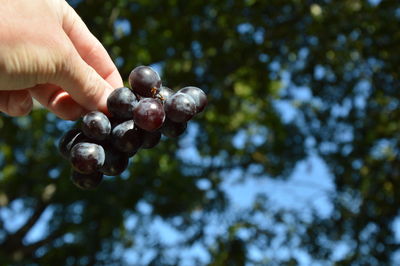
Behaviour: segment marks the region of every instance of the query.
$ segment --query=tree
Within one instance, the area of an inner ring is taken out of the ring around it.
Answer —
[[[273,251],[282,249],[303,252],[322,264],[359,265],[392,265],[399,248],[393,225],[398,215],[400,162],[399,145],[399,58],[400,34],[398,28],[400,10],[397,1],[348,0],[344,1],[253,0],[233,1],[136,1],[116,0],[103,3],[88,1],[69,1],[111,54],[125,80],[136,65],[155,64],[160,67],[164,84],[175,89],[191,84],[199,86],[207,92],[210,102],[205,113],[194,121],[189,129],[190,133],[180,140],[166,140],[150,151],[140,151],[131,163],[129,171],[118,177],[108,179],[95,191],[79,191],[69,181],[70,167],[57,153],[56,141],[71,124],[57,119],[43,109],[36,110],[28,117],[18,118],[0,117],[0,206],[3,213],[17,205],[28,217],[15,232],[8,229],[10,216],[0,215],[0,263],[53,265],[62,262],[66,264],[98,265],[123,264],[122,249],[132,249],[137,255],[137,265],[179,265],[188,261],[184,251],[199,244],[207,248],[207,254],[191,258],[192,263],[216,265],[243,265],[244,261],[256,265],[298,265],[300,256],[295,252],[289,252],[284,256]],[[267,197],[260,195],[254,202],[252,210],[231,213],[229,199],[221,186],[234,170],[239,172],[243,180],[250,178],[287,178],[297,164],[311,153],[315,152],[327,163],[334,179],[335,191],[331,196],[334,209],[330,217],[319,217],[316,211],[310,219],[305,219],[300,212],[273,209]],[[154,235],[149,224],[159,219],[180,232],[180,243],[169,246]],[[47,234],[35,241],[28,241],[36,223],[46,215],[50,217]],[[210,217],[221,219],[222,232],[212,238],[206,230]],[[295,112],[295,119],[286,120],[276,105],[286,102]],[[335,246],[342,244],[348,249],[341,258],[334,259]],[[263,250],[262,254],[255,259],[248,253],[253,249]],[[183,251],[171,254],[171,247]],[[186,158],[188,149],[194,158]],[[151,254],[150,260],[139,255]],[[284,228],[277,234],[276,227]]]

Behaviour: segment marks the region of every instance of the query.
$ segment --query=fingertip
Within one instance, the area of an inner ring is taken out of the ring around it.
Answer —
[[[41,104],[46,108],[52,112],[58,117],[65,120],[76,120],[80,118],[84,112],[84,108],[74,101],[71,97],[66,91],[59,87],[55,85],[51,84],[41,84],[36,86],[29,89],[32,96]]]
[[[55,97],[54,97],[52,102],[48,107],[51,111],[55,113],[58,117],[64,120],[69,120],[73,121],[77,120],[84,114],[85,110],[85,109],[80,106],[72,99],[68,93],[64,91],[64,92],[60,93]]]
[[[53,82],[66,90],[73,99],[80,105],[86,109],[91,111],[96,110],[106,110],[106,105],[107,97],[113,90],[112,86],[108,83],[90,66],[76,53],[66,62],[62,72],[58,79]]]
[[[98,110],[106,114],[110,113],[108,111],[107,104],[107,100],[109,96],[112,92],[115,89],[110,86],[112,85],[107,84],[108,86],[104,88],[103,93],[99,102],[98,103],[97,110]]]
[[[23,95],[20,97],[22,97],[21,102],[19,106],[19,116],[23,116],[28,114],[32,111],[33,103],[32,98],[29,92],[28,91],[24,91]]]
[[[123,80],[120,73],[119,73],[118,69],[115,68],[109,75],[104,78],[113,88],[119,88],[124,86]]]
[[[1,110],[9,115],[14,117],[27,115],[31,112],[33,104],[31,96],[28,91],[24,90],[19,90],[21,91],[14,91],[6,92],[4,93],[8,93],[7,102],[3,104],[2,102],[1,106]]]

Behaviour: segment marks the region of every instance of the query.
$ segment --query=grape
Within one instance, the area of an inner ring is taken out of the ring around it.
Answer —
[[[134,121],[137,126],[147,131],[154,131],[161,127],[165,119],[165,114],[163,106],[159,99],[149,98],[142,98],[137,105],[134,110]]]
[[[158,95],[162,97],[161,98],[162,102],[165,102],[168,98],[174,94],[174,91],[171,89],[165,86],[162,86],[158,94]]]
[[[101,112],[97,111],[93,111],[88,113],[83,117],[82,124],[82,130],[84,134],[88,137],[92,139],[101,141],[107,138],[111,131],[111,125],[109,120],[107,116]]]
[[[107,100],[107,107],[112,116],[119,119],[132,119],[133,112],[134,106],[138,103],[138,99],[135,95],[130,89],[125,87],[115,89],[108,97]]]
[[[187,127],[187,122],[182,122],[178,123],[170,120],[170,119],[167,118],[164,123],[161,129],[160,130],[163,135],[170,138],[175,138],[183,134],[185,131]]]
[[[175,122],[185,122],[191,119],[196,113],[196,106],[195,102],[192,97],[191,98],[188,94],[182,93],[176,93],[166,100],[165,104],[164,102],[164,107],[166,115],[169,119]]]
[[[72,183],[78,187],[78,188],[86,190],[91,189],[93,189],[99,186],[103,179],[103,174],[100,172],[95,172],[91,174],[83,174],[76,171],[73,171],[71,177]]]
[[[143,144],[141,148],[144,149],[150,149],[156,146],[159,142],[161,138],[161,132],[157,130],[153,132],[143,131]]]
[[[133,120],[128,120],[116,126],[112,131],[112,140],[114,145],[119,151],[127,153],[133,156],[136,152],[142,145],[143,141],[143,135],[142,131],[137,128]]]
[[[161,78],[155,70],[148,66],[138,66],[132,70],[129,76],[129,83],[131,88],[125,87],[120,87],[111,92],[107,99],[107,106],[110,118],[98,111],[89,112],[83,117],[80,129],[69,130],[60,140],[58,148],[62,156],[70,161],[73,171],[71,177],[72,182],[81,189],[89,189],[96,188],[102,181],[104,175],[113,176],[119,175],[129,166],[129,157],[133,156],[141,149],[150,149],[154,147],[160,142],[162,135],[171,138],[176,138],[185,132],[189,120],[195,115],[203,111],[207,104],[207,96],[200,88],[192,86],[184,87],[175,93],[172,89],[162,85]]]
[[[64,158],[68,160],[70,157],[70,153],[72,148],[76,143],[81,142],[86,139],[86,138],[81,130],[77,128],[76,128],[69,130],[60,140],[59,145],[58,147],[59,151]]]
[[[160,89],[161,85],[161,80],[159,74],[155,70],[148,66],[139,66],[133,69],[129,76],[129,82],[131,87],[134,92],[142,96],[147,97],[154,97]]]
[[[95,172],[100,169],[103,165],[105,160],[105,155],[104,150],[102,146],[97,144],[86,142],[80,142],[75,145],[71,150],[70,160],[73,168],[78,172],[85,174],[91,174]]]
[[[200,88],[192,86],[188,86],[179,90],[178,93],[181,92],[187,94],[192,97],[195,102],[196,106],[197,113],[199,113],[203,111],[207,104],[207,97],[203,90],[200,89]]]
[[[105,154],[105,160],[104,164],[100,170],[103,174],[111,176],[115,176],[121,174],[127,167],[129,162],[129,158],[128,155],[117,150],[110,145],[106,145],[104,146]]]

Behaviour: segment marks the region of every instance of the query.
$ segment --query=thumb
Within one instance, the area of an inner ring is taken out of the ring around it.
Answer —
[[[89,65],[83,60],[76,50],[72,48],[72,51],[67,59],[63,62],[63,66],[61,72],[57,77],[54,83],[58,85],[68,92],[71,97],[79,104],[88,110],[98,110],[107,113],[106,101],[108,96],[113,90],[112,86],[108,83]]]

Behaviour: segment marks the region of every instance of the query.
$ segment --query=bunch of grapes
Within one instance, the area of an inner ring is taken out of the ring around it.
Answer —
[[[127,167],[129,163],[129,159],[141,149],[151,149],[159,143],[162,135],[169,138],[176,138],[185,132],[188,121],[203,110],[207,104],[206,94],[199,88],[192,86],[185,87],[175,92],[170,88],[163,86],[159,74],[149,66],[137,66],[129,75],[130,88],[126,87],[116,89],[108,96],[107,105],[110,117],[99,111],[93,111],[88,113],[83,117],[79,127],[71,129],[62,137],[59,143],[60,154],[71,163],[72,169],[71,181],[81,189],[92,189],[97,187],[103,179],[103,175],[114,176],[121,174]]]

